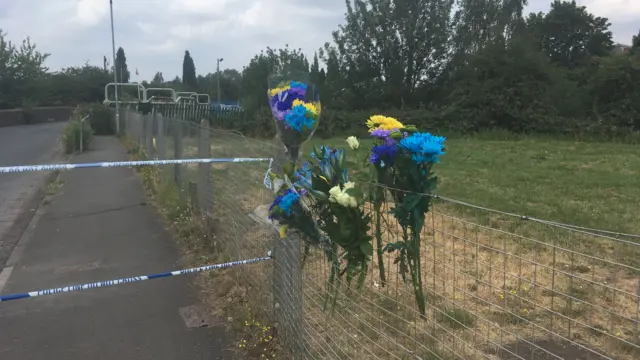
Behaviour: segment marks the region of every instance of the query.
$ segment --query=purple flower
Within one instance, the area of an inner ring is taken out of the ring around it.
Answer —
[[[300,100],[304,100],[304,94],[302,94],[296,89],[289,89],[279,93],[275,95],[271,98],[271,106],[277,110],[283,112],[292,109],[293,103],[296,99]]]
[[[379,145],[372,148],[371,152],[370,163],[381,166],[392,166],[398,153],[397,147],[392,145]]]
[[[371,136],[377,137],[381,139],[385,139],[386,138],[390,135],[391,131],[389,130],[379,129],[380,128],[373,130],[371,133],[370,132]]]

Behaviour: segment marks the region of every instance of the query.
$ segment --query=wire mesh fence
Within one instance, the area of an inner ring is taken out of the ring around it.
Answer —
[[[300,238],[277,239],[273,226],[266,219],[266,207],[273,197],[262,184],[267,164],[231,164],[164,166],[161,170],[214,223],[214,242],[231,260],[265,255],[266,250],[276,246],[275,261],[258,267],[239,268],[234,275],[237,286],[245,291],[244,298],[276,325],[281,343],[294,359],[634,359],[640,357],[640,237],[573,227],[516,216],[445,199],[435,199],[421,235],[422,278],[426,294],[426,314],[421,316],[411,286],[404,281],[393,253],[382,253],[384,282],[381,278],[380,259],[374,254],[364,287],[357,290],[338,280],[335,295],[326,290],[331,271],[323,250],[313,249],[305,256]],[[200,157],[272,157],[281,150],[273,144],[246,138],[238,133],[161,116],[129,113],[125,115],[127,132],[153,157],[179,158]],[[389,213],[391,204],[383,204],[380,233],[383,243],[398,241],[403,230]]]

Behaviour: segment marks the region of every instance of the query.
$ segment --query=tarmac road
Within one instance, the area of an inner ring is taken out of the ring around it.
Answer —
[[[3,266],[18,240],[22,231],[28,225],[31,209],[36,207],[40,199],[36,198],[40,189],[50,173],[40,172],[32,172],[28,173],[0,174],[0,266]],[[10,166],[48,163],[55,159],[58,140],[66,122],[54,122],[40,124],[5,127],[0,128],[0,166]]]

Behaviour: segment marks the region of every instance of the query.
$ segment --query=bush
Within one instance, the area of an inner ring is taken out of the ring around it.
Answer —
[[[65,128],[63,132],[61,140],[64,147],[65,153],[69,154],[80,150],[81,132],[82,134],[82,145],[83,149],[87,149],[91,142],[93,134],[93,130],[90,123],[86,121],[82,125],[81,120],[84,116],[80,116],[82,112],[77,110],[76,111]]]
[[[90,115],[89,119],[91,123],[91,126],[94,130],[96,135],[114,135],[116,130],[111,111],[107,106],[100,104],[92,104],[81,107],[81,112],[83,116]]]

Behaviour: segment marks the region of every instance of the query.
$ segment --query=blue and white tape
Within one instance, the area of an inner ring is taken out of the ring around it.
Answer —
[[[207,271],[217,269],[222,269],[234,266],[256,263],[272,259],[272,255],[270,251],[268,256],[244,260],[204,266],[162,273],[111,280],[80,285],[75,285],[57,288],[42,290],[6,295],[0,295],[0,302],[50,295],[69,292],[74,292],[98,288],[149,280],[187,274]]]
[[[233,163],[262,162],[271,161],[271,158],[209,158],[207,159],[183,159],[161,160],[128,161],[116,162],[81,163],[79,164],[61,164],[39,165],[0,167],[0,173],[10,173],[31,172],[46,171],[67,170],[85,168],[108,167],[152,166],[157,165],[187,164],[206,163]]]
[[[0,295],[0,302],[23,299],[47,295],[51,295],[68,292],[73,292],[123,284],[127,284],[141,281],[157,279],[172,276],[188,274],[218,269],[223,269],[238,265],[246,265],[268,260],[272,258],[270,250],[268,256],[245,260],[227,262],[227,263],[208,265],[194,268],[172,271],[163,273],[131,277],[120,279],[104,281],[80,285],[74,285],[51,289],[32,291],[18,294]]]

